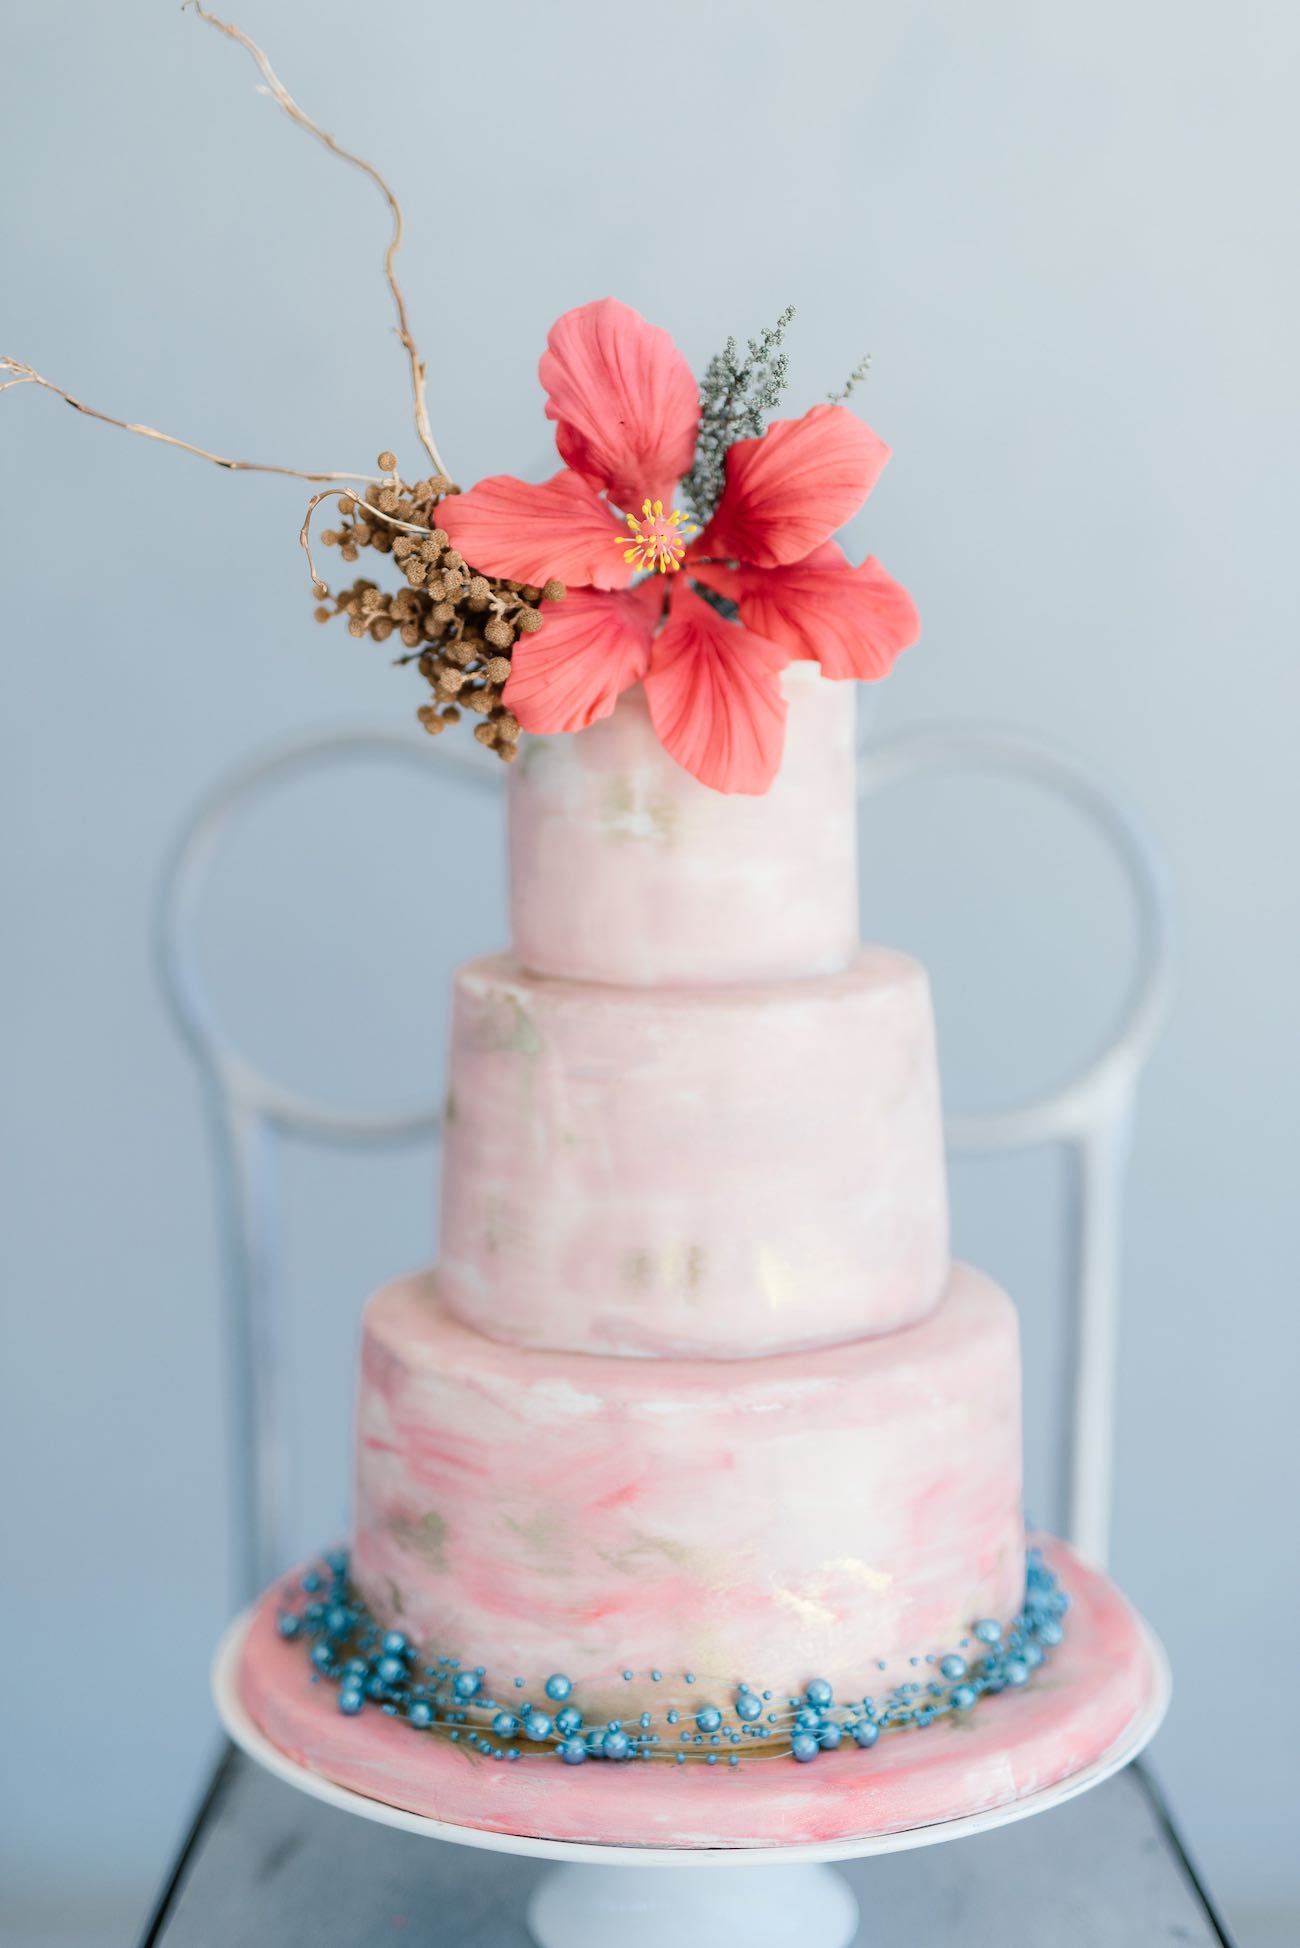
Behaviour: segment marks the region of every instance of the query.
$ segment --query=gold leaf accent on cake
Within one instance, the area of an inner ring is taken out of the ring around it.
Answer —
[[[520,1555],[527,1567],[544,1576],[570,1572],[572,1556],[572,1537],[563,1516],[537,1513],[523,1519],[501,1514],[502,1525],[518,1540]]]
[[[518,1053],[531,1060],[542,1052],[543,1042],[538,1028],[517,995],[505,993],[496,995],[475,1018],[472,1031],[472,1045],[478,1053]]]
[[[403,1516],[393,1517],[389,1524],[389,1531],[402,1549],[426,1562],[437,1572],[445,1573],[447,1569],[446,1546],[448,1527],[445,1517],[438,1511],[430,1509],[418,1518]]]
[[[678,835],[678,809],[672,801],[655,795],[641,797],[625,776],[615,775],[607,782],[601,808],[601,825],[606,836],[615,841],[651,842],[667,846],[675,845]]]
[[[625,1253],[622,1260],[622,1270],[624,1281],[636,1290],[644,1290],[649,1287],[652,1275],[652,1260],[650,1251],[646,1248],[640,1247]]]
[[[757,1247],[756,1258],[757,1280],[764,1299],[773,1310],[781,1309],[797,1297],[793,1275],[789,1264],[768,1245],[761,1244]]]
[[[892,1573],[877,1568],[860,1559],[848,1557],[829,1559],[821,1567],[819,1575],[827,1577],[833,1576],[860,1583],[875,1593],[883,1593],[892,1587],[894,1580]]]

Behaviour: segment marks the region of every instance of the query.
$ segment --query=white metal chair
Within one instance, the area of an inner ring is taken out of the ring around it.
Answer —
[[[280,1295],[273,1270],[278,1214],[277,1150],[289,1136],[327,1145],[390,1146],[428,1139],[438,1133],[440,1106],[428,1101],[389,1111],[348,1111],[288,1089],[250,1062],[223,1030],[199,970],[194,929],[210,868],[229,832],[277,787],[292,778],[359,756],[418,766],[427,777],[449,763],[476,792],[499,789],[504,773],[470,747],[393,732],[308,736],[257,757],[213,788],[183,833],[165,875],[159,911],[159,956],[167,993],[202,1074],[217,1169],[230,1400],[239,1600],[247,1600],[283,1569],[291,1467],[285,1444],[285,1366]],[[1133,987],[1118,1026],[1099,1055],[1053,1092],[1012,1107],[949,1120],[949,1144],[957,1153],[990,1153],[1060,1143],[1070,1155],[1074,1201],[1069,1327],[1072,1344],[1065,1415],[1065,1534],[1086,1556],[1103,1563],[1107,1554],[1120,1244],[1124,1182],[1138,1082],[1167,1012],[1172,980],[1171,903],[1165,862],[1137,816],[1078,759],[1018,733],[953,727],[901,738],[864,750],[859,771],[863,798],[911,778],[974,771],[1013,777],[1053,794],[1081,812],[1113,849],[1133,886],[1139,918],[1139,957]]]

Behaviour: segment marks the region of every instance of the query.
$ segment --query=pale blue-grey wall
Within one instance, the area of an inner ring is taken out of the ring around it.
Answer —
[[[390,172],[410,218],[405,273],[440,437],[460,477],[550,466],[534,360],[560,310],[612,290],[672,329],[694,363],[795,300],[792,403],[812,403],[871,348],[863,406],[897,453],[851,544],[878,553],[918,595],[927,635],[879,700],[878,730],[991,717],[1067,740],[1140,801],[1173,856],[1186,920],[1180,1004],[1149,1077],[1133,1169],[1120,1397],[1115,1567],[1167,1639],[1181,1687],[1158,1759],[1213,1880],[1240,1913],[1298,1898],[1296,1851],[1278,1843],[1295,1772],[1295,1144],[1296,518],[1294,16],[1261,4],[783,4],[662,0],[647,16],[580,0],[464,6],[246,3],[241,16],[315,115]],[[214,1736],[204,1666],[229,1604],[214,1224],[199,1102],[150,965],[150,907],[167,843],[200,790],[253,747],[305,726],[406,721],[415,687],[341,629],[315,630],[296,535],[305,496],[296,484],[235,477],[93,425],[30,390],[0,401],[5,659],[5,1484],[6,1849],[11,1885],[143,1886],[159,1867]],[[0,84],[0,342],[97,404],[235,454],[313,467],[362,466],[385,444],[412,456],[402,368],[379,275],[384,215],[374,194],[277,115],[239,52],[169,4],[52,0],[7,14]],[[429,782],[366,771],[276,805],[220,871],[206,946],[234,1024],[295,1079],[385,1101],[437,1083],[449,965],[503,937],[499,810],[454,786],[431,750]],[[951,1101],[966,1105],[1045,1080],[1101,1034],[1121,987],[1129,916],[1111,877],[1070,822],[1017,792],[906,793],[870,813],[864,869],[867,931],[916,948],[933,964]],[[343,1521],[352,1330],[366,1288],[429,1251],[431,1156],[290,1158],[286,1265],[300,1359],[295,1433],[311,1464],[297,1529],[307,1547]],[[1027,1317],[1034,1477],[1044,1472],[1061,1176],[1042,1158],[957,1173],[957,1242],[1008,1282]]]

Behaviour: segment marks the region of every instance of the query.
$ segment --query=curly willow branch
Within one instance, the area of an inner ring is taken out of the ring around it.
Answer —
[[[0,354],[0,373],[12,374],[0,384],[0,393],[22,385],[33,385],[52,393],[80,413],[120,429],[180,449],[229,471],[252,471],[291,477],[313,483],[335,481],[371,482],[376,476],[354,472],[309,471],[267,463],[252,462],[220,455],[144,424],[125,421],[86,404],[28,365],[12,357]]]
[[[404,237],[404,219],[400,204],[384,177],[370,162],[344,148],[334,137],[320,127],[294,100],[275,73],[266,55],[244,31],[209,12],[199,0],[187,0],[201,19],[244,48],[254,61],[275,101],[286,114],[341,159],[365,174],[376,186],[389,208],[393,229],[384,260],[385,275],[397,315],[397,334],[409,360],[415,425],[418,436],[439,474],[450,476],[434,441],[427,413],[425,361],[420,357],[410,328],[405,299],[395,272],[395,260]]]

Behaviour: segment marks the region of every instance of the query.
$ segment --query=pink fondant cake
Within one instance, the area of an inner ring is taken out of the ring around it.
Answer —
[[[353,1577],[375,1618],[421,1645],[480,1659],[495,1683],[564,1671],[590,1707],[639,1711],[655,1702],[653,1671],[693,1672],[710,1693],[746,1681],[797,1694],[813,1674],[839,1687],[954,1646],[978,1618],[1012,1618],[1025,1591],[1017,1328],[1013,1306],[987,1278],[948,1262],[945,1173],[931,1003],[924,971],[896,952],[857,948],[851,690],[801,669],[786,674],[787,764],[766,799],[725,798],[688,776],[655,743],[636,690],[587,733],[538,742],[509,780],[514,953],[461,969],[454,995],[438,1269],[380,1291],[366,1313],[359,1409]]]
[[[413,1726],[497,1759],[766,1758],[855,1748],[864,1766],[881,1732],[963,1717],[981,1698],[1026,1684],[1060,1639],[1063,1602],[1040,1558],[1026,1558],[1021,1492],[1020,1369],[1016,1311],[992,1280],[949,1259],[941,1115],[929,987],[923,970],[898,952],[856,945],[850,692],[799,669],[784,676],[790,794],[730,800],[688,776],[649,735],[645,701],[634,689],[592,730],[539,743],[510,777],[513,952],[462,967],[455,983],[443,1166],[440,1264],[376,1293],[365,1314],[358,1413],[354,1542],[281,1618],[285,1635],[306,1635],[346,1718],[374,1699]]]

